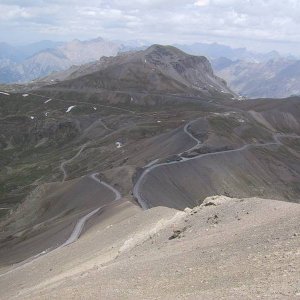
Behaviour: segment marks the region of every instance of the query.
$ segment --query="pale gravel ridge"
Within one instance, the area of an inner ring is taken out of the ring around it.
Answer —
[[[12,274],[8,274],[1,278],[0,285],[1,292],[0,299],[40,299],[105,299],[109,300],[126,299],[146,299],[150,300],[179,299],[298,299],[300,295],[299,277],[300,263],[299,249],[300,243],[299,221],[300,213],[300,205],[293,203],[255,198],[245,199],[230,198],[223,196],[214,196],[206,199],[201,206],[179,212],[173,209],[158,207],[143,211],[115,223],[97,224],[77,242],[44,256]]]

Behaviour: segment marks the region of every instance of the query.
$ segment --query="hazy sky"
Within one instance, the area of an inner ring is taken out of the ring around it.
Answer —
[[[274,49],[300,55],[300,0],[0,0],[0,40],[12,43],[22,43],[36,41],[44,39],[61,40],[69,40],[74,38],[88,39],[100,36],[109,39],[118,39],[122,40],[135,39],[143,39],[153,42],[166,44],[171,43],[214,42],[224,43],[233,46],[244,46],[261,51]]]

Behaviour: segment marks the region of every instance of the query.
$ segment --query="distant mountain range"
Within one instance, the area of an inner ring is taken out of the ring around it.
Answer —
[[[175,46],[189,54],[198,55],[203,55],[207,57],[211,60],[217,59],[223,57],[225,57],[231,60],[243,60],[253,62],[265,62],[271,59],[278,59],[282,57],[277,51],[273,51],[266,53],[261,53],[250,51],[245,48],[233,48],[229,46],[216,43],[209,44],[205,43],[196,43],[189,45],[184,45],[176,44]],[[293,59],[294,57],[289,56]]]
[[[243,60],[239,60],[233,61],[225,57],[213,60],[213,68],[217,75],[225,79],[230,87],[236,92],[244,96],[252,98],[266,97],[267,98],[281,98],[293,95],[300,95],[300,60],[282,58],[272,59],[265,62],[251,62]]]
[[[14,47],[5,43],[0,43],[0,83],[23,83],[42,78],[47,78],[41,81],[58,81],[75,78],[99,70],[106,59],[100,59],[106,57],[115,57],[118,53],[145,50],[149,45],[148,41],[134,40],[124,42],[105,40],[101,38],[85,41],[74,40],[70,42],[63,42],[43,41],[23,46]],[[202,43],[197,43],[189,45],[174,45],[179,49],[189,54],[207,57],[212,63],[214,70],[218,76],[225,79],[232,90],[240,95],[253,98],[258,97],[284,97],[300,94],[299,73],[300,60],[291,56],[283,57],[276,51],[265,53],[256,53],[243,48],[232,48],[228,46],[215,43],[210,44]]]
[[[79,65],[96,60],[103,56],[113,56],[126,47],[121,44],[116,42],[107,41],[101,38],[88,41],[83,41],[75,40],[65,43],[58,43],[46,41],[21,47],[13,47],[7,44],[0,44],[0,82],[4,83],[25,82],[41,77],[49,75],[50,73],[68,69],[73,65]]]
[[[282,98],[294,95],[300,95],[300,60],[290,55],[286,57],[281,56],[277,51],[273,51],[266,53],[258,53],[252,52],[244,48],[232,48],[228,46],[222,45],[216,43],[212,44],[197,43],[190,45],[178,45],[179,48],[191,54],[198,55],[204,55],[209,58],[212,63],[213,68],[216,74],[227,82],[229,87],[235,92],[243,96],[251,98],[258,98],[262,97],[271,98]]]
[[[55,42],[46,40],[26,45],[20,46],[12,46],[4,42],[0,43],[0,60],[9,60],[15,63],[19,63],[32,56],[41,51],[43,51],[47,49],[52,49],[60,46],[64,43],[59,42]]]

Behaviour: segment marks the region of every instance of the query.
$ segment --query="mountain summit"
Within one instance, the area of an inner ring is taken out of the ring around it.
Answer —
[[[149,63],[153,64],[160,69],[161,72],[166,72],[174,79],[192,88],[203,90],[208,90],[213,88],[221,92],[233,93],[227,87],[225,81],[214,75],[211,65],[207,58],[203,56],[198,56],[190,55],[172,46],[153,45],[145,51],[145,57]]]
[[[145,50],[136,52],[127,52],[115,57],[103,57],[99,61],[79,67],[72,72],[68,71],[49,77],[47,80],[53,81],[54,79],[67,80],[61,83],[62,86],[76,88],[90,88],[129,91],[144,92],[167,93],[191,95],[205,95],[210,96],[216,93],[220,95],[221,93],[228,94],[229,98],[234,94],[227,86],[225,81],[214,75],[212,68],[209,62],[205,57],[190,55],[172,46],[153,45]]]

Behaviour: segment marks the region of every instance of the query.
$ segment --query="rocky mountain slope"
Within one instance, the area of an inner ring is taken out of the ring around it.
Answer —
[[[299,228],[300,206],[296,204],[256,198],[240,199],[217,196],[206,199],[201,206],[181,211],[159,207],[143,212],[138,211],[129,201],[95,216],[96,224],[88,229],[82,238],[75,243],[23,264],[17,265],[13,268],[0,271],[1,299],[93,299],[97,298],[112,299],[232,299],[255,297],[265,299],[276,298],[280,299],[285,298],[296,299],[300,296],[298,272],[300,267],[299,252]]]
[[[225,81],[215,76],[208,60],[204,57],[195,56],[189,55],[172,46],[166,46],[154,45],[145,50],[132,53],[125,53],[116,57],[104,58],[95,64],[90,64],[81,67],[75,70],[71,74],[69,71],[59,74],[58,77],[50,77],[45,79],[45,82],[53,81],[57,82],[58,78],[64,82],[54,85],[54,89],[59,88],[88,89],[101,89],[140,92],[145,92],[182,93],[186,94],[188,90],[192,93],[199,93],[211,95],[217,92],[227,94],[232,97],[233,93],[226,85]]]
[[[236,92],[248,97],[253,98],[265,97],[274,98],[282,98],[294,95],[300,95],[300,61],[298,60],[284,59],[282,58],[260,63],[243,61],[244,60],[233,61],[223,58],[213,61],[214,70],[219,76],[225,79],[230,87]]]
[[[216,194],[224,194],[230,196],[249,196],[272,197],[279,200],[298,202],[300,193],[299,136],[300,132],[299,117],[299,98],[282,100],[261,100],[246,102],[213,101],[195,97],[191,101],[189,97],[165,95],[166,99],[162,103],[164,96],[148,95],[147,100],[139,103],[128,100],[126,107],[123,102],[130,94],[112,97],[107,103],[101,93],[82,93],[75,99],[75,92],[52,91],[52,98],[48,97],[49,90],[22,94],[0,94],[4,114],[1,118],[1,162],[0,239],[0,265],[6,266],[39,254],[50,252],[66,241],[81,218],[99,209],[106,211],[119,203],[102,181],[119,191],[123,199],[146,208],[160,206],[182,209],[199,205],[205,197]],[[98,174],[99,183],[91,174]]]

